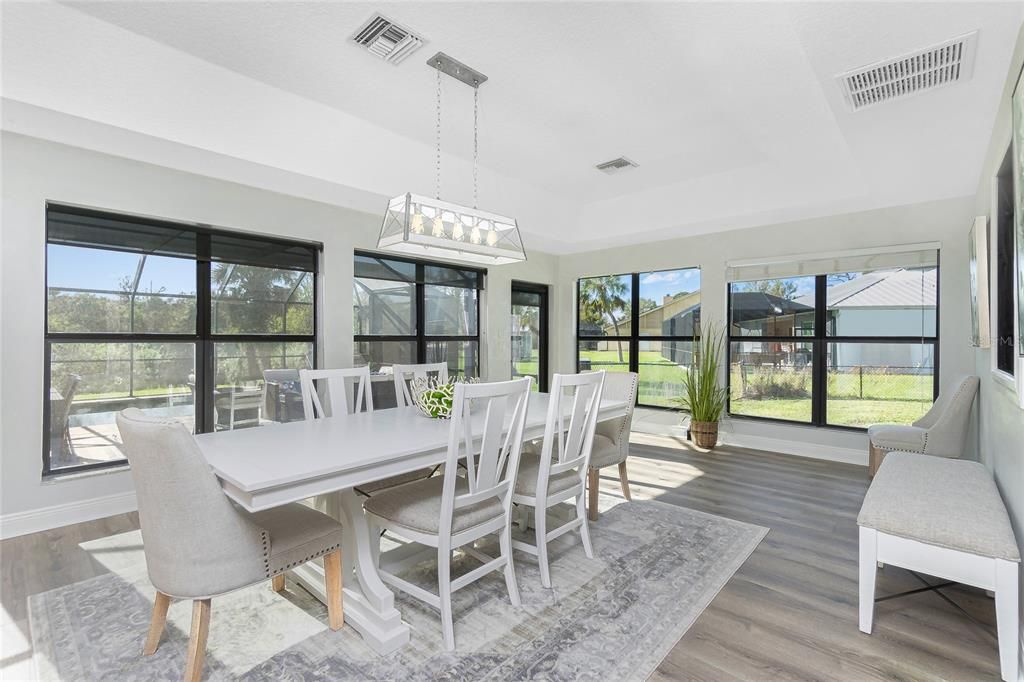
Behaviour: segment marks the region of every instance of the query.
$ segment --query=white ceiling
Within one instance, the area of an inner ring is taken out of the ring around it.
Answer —
[[[555,3],[351,3],[117,2],[67,2],[73,9],[37,3],[15,11],[5,2],[5,63],[12,43],[19,74],[4,66],[4,97],[389,196],[408,190],[432,191],[435,74],[424,62],[440,49],[490,76],[481,90],[481,205],[518,216],[528,242],[559,253],[577,250],[974,193],[1017,32],[1024,18],[1023,3]],[[857,113],[848,112],[833,77],[838,73],[979,29],[973,80]],[[443,112],[446,165],[442,195],[468,200],[472,102],[470,88],[446,78]],[[376,10],[424,35],[427,44],[398,67],[379,61],[347,40],[352,31]],[[154,122],[151,93],[118,81],[130,61],[159,63],[158,80],[171,59],[181,62],[172,96],[189,100],[194,110]],[[225,95],[252,103],[237,127],[211,135]],[[640,163],[636,169],[609,177],[593,169],[594,164],[621,155]],[[55,75],[89,59],[91,84]],[[358,141],[340,155],[333,144],[358,130]],[[288,149],[266,129],[306,141]],[[95,95],[105,87],[118,91],[117,97]]]

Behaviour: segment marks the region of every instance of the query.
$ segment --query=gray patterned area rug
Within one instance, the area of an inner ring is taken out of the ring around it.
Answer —
[[[274,593],[267,582],[214,600],[204,679],[289,680],[507,680],[646,679],[764,537],[768,529],[655,501],[637,501],[613,506],[591,525],[596,559],[587,559],[578,540],[566,535],[552,546],[552,590],[541,588],[535,559],[516,552],[516,570],[523,603],[521,609],[510,605],[500,570],[455,593],[453,603],[457,652],[448,653],[442,647],[439,617],[432,609],[399,593],[395,603],[412,629],[411,643],[392,655],[376,656],[350,626],[333,633],[326,626],[326,609],[289,578],[285,594]],[[173,603],[161,648],[151,657],[141,657],[154,592],[147,575],[138,531],[83,544],[81,548],[110,573],[31,597],[29,605],[35,661],[40,679],[86,680],[181,679],[190,622],[190,602]],[[405,578],[436,590],[436,569],[428,561],[405,572]],[[453,564],[453,573],[469,571],[479,563],[466,556]]]

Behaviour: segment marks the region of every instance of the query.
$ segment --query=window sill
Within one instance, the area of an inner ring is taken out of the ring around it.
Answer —
[[[1016,382],[1014,376],[1009,374],[1002,370],[992,368],[991,373],[994,383],[1002,386],[1016,395]]]
[[[63,483],[63,482],[89,478],[128,471],[130,468],[127,461],[119,464],[88,470],[83,470],[68,472],[55,472],[43,475],[41,481],[44,485]]]
[[[794,427],[819,431],[824,430],[855,433],[867,433],[867,427],[862,427],[827,424],[820,425],[811,423],[757,416],[736,414],[729,413],[723,416],[723,420],[734,420],[752,423],[763,423],[781,426]]]

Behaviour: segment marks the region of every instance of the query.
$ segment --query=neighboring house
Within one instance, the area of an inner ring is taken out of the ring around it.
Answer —
[[[656,337],[661,336],[692,336],[695,321],[699,327],[700,291],[684,292],[673,295],[666,295],[660,305],[642,312],[639,319],[639,335]],[[686,364],[690,362],[691,350],[689,342],[675,342],[644,341],[642,350],[658,352],[664,357],[679,364]],[[627,317],[619,321],[618,328],[620,334],[626,336],[630,334],[631,319]],[[597,350],[617,350],[616,341],[592,342]],[[615,326],[608,322],[598,333],[607,336],[615,336],[616,332]],[[590,333],[581,326],[581,334]]]
[[[899,268],[869,272],[848,281],[830,286],[827,291],[827,322],[830,336],[934,336],[936,332],[936,268]],[[847,344],[831,345],[828,366],[842,369],[860,366],[881,367],[897,367],[904,370],[930,372],[934,365],[933,346],[917,344]],[[813,296],[804,296],[795,301],[813,305]]]

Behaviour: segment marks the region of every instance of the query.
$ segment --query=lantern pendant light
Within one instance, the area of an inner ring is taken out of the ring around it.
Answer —
[[[440,52],[426,63],[437,70],[436,107],[436,181],[434,198],[408,193],[397,196],[389,202],[378,240],[378,249],[410,255],[426,256],[478,264],[500,265],[527,260],[515,218],[480,210],[477,206],[478,174],[478,134],[479,88],[488,77]],[[441,91],[442,73],[473,87],[474,93],[473,166],[473,204],[472,208],[440,200],[441,142]]]

